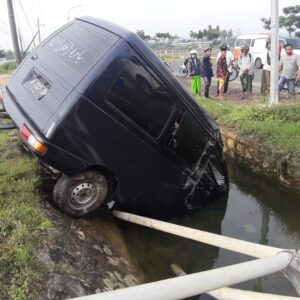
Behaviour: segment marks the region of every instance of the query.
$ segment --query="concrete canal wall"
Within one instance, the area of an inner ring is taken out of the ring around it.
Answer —
[[[274,178],[284,186],[298,190],[300,190],[300,160],[293,156],[280,153],[275,153],[270,149],[264,145],[260,144],[253,138],[241,136],[234,132],[226,128],[222,127],[221,132],[224,144],[224,152],[226,156],[232,157],[241,161],[253,170],[259,171],[268,176]]]

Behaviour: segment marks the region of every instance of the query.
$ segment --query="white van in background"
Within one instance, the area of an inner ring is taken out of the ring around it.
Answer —
[[[270,38],[270,34],[257,34],[255,35],[242,35],[238,36],[235,43],[235,47],[233,53],[235,59],[238,59],[241,53],[240,49],[241,45],[246,44],[249,46],[251,55],[253,55],[254,62],[256,68],[261,68],[265,62],[265,49],[266,43]],[[279,52],[281,53],[282,48],[288,43],[292,44],[294,49],[294,53],[300,54],[300,39],[298,38],[279,37]]]

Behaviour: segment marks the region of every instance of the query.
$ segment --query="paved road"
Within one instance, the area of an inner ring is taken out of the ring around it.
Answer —
[[[254,77],[253,84],[259,84],[260,86],[262,71],[261,69],[254,69]],[[179,61],[178,62],[174,62],[170,63],[175,75],[179,75],[179,70],[180,66],[184,63],[180,61]],[[216,74],[216,65],[214,62],[213,66],[214,74]],[[239,82],[239,78],[238,77],[234,80]]]

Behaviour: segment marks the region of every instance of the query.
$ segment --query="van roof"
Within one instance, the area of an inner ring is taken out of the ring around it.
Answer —
[[[239,39],[249,39],[264,38],[269,38],[270,36],[270,34],[264,33],[260,34],[256,34],[240,35],[236,38]]]
[[[95,25],[111,32],[126,40],[131,38],[134,34],[125,28],[116,24],[110,22],[105,20],[100,19],[95,17],[87,16],[82,16],[84,17],[75,18],[78,20]]]

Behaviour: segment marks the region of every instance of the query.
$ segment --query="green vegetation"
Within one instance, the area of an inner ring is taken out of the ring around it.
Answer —
[[[14,61],[12,62],[7,62],[0,65],[0,74],[9,74],[13,72],[16,68],[16,62]]]
[[[42,271],[36,259],[35,251],[48,231],[51,226],[51,222],[46,218],[39,204],[38,188],[40,184],[40,180],[38,174],[38,166],[36,160],[30,157],[21,155],[21,154],[15,142],[11,142],[11,133],[4,132],[0,132],[0,239],[0,299],[28,299],[29,296],[28,291],[31,283],[38,280],[42,275]]]
[[[282,10],[284,14],[283,16],[279,16],[279,28],[282,28],[289,32],[289,36],[291,37],[293,32],[294,32],[296,37],[300,37],[300,15],[299,17],[300,9],[300,5],[295,5],[293,6],[289,6],[282,9]],[[260,20],[264,23],[263,28],[267,30],[271,30],[271,18],[261,18]]]
[[[270,108],[265,105],[260,104],[250,105],[237,105],[226,103],[219,103],[209,100],[200,100],[200,102],[214,117],[219,124],[228,128],[233,129],[243,135],[254,137],[260,142],[272,148],[272,150],[284,153],[299,155],[300,153],[300,104],[288,104],[275,106]]]
[[[182,58],[181,57],[177,55],[167,54],[162,54],[160,58],[167,61],[167,62],[171,62],[171,63],[173,62],[182,61]]]

